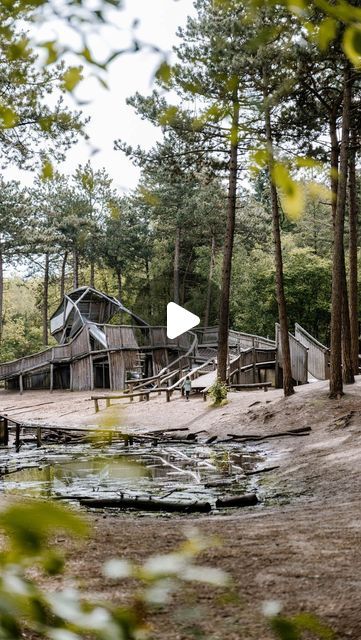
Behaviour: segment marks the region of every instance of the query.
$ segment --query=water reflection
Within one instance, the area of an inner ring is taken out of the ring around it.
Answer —
[[[245,472],[253,468],[259,459],[256,454],[244,450],[240,451],[239,445],[217,445],[212,447],[191,445],[177,445],[161,448],[144,445],[136,445],[126,449],[125,453],[119,452],[119,445],[110,445],[103,447],[101,454],[89,445],[49,445],[41,449],[24,449],[18,454],[11,453],[7,460],[8,475],[2,476],[2,487],[4,492],[31,496],[71,500],[81,497],[117,497],[121,495],[142,497],[150,495],[160,497],[175,495],[180,500],[198,500],[203,499],[214,502],[221,493],[240,493],[250,489],[250,479],[246,477]],[[19,465],[21,460],[21,465],[32,467],[18,470],[10,468],[14,465]]]

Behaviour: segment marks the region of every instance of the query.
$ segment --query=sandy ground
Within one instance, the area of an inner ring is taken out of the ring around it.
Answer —
[[[22,397],[13,393],[0,392],[0,411],[24,420],[63,425],[105,425],[137,430],[185,426],[194,431],[205,429],[211,434],[244,433],[272,433],[306,425],[313,427],[309,437],[273,438],[266,446],[272,461],[277,459],[278,470],[263,477],[261,487],[264,502],[258,506],[205,517],[132,516],[124,514],[91,513],[87,516],[93,526],[93,536],[81,554],[75,542],[62,542],[69,558],[69,572],[94,595],[121,602],[129,597],[128,584],[113,586],[102,577],[100,566],[105,559],[115,555],[141,560],[150,554],[171,551],[183,538],[183,530],[190,522],[209,536],[216,535],[222,539],[222,546],[208,549],[200,561],[226,570],[232,575],[237,599],[230,602],[220,600],[218,592],[208,587],[186,587],[179,596],[178,604],[200,612],[200,621],[192,625],[184,616],[176,622],[173,611],[158,614],[154,619],[154,638],[178,640],[192,638],[195,625],[199,637],[235,640],[269,640],[273,637],[261,612],[263,602],[270,599],[280,601],[286,614],[307,611],[317,614],[334,629],[339,639],[361,640],[361,378],[356,384],[346,388],[346,395],[339,401],[330,401],[327,396],[327,383],[315,383],[298,388],[294,396],[284,400],[280,391],[230,394],[229,405],[215,410],[196,396],[188,403],[177,397],[167,404],[164,397],[154,398],[148,403],[122,403],[96,415],[88,393],[52,393],[27,392]],[[52,586],[61,584],[58,578]]]

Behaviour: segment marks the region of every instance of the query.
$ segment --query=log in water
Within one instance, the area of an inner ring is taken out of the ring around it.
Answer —
[[[177,512],[189,513],[198,512],[207,513],[211,511],[211,504],[208,502],[198,502],[200,501],[186,503],[156,499],[123,498],[106,499],[80,498],[79,500],[82,505],[93,508],[104,508],[106,507],[124,509],[134,509],[146,511],[154,511]]]
[[[216,504],[216,508],[235,507],[252,506],[258,504],[258,499],[255,493],[239,495],[232,495],[224,497],[217,499]]]

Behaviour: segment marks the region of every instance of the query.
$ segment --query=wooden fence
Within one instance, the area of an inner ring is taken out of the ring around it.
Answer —
[[[236,358],[231,359],[229,367],[229,383],[246,384],[261,382],[261,371],[269,368],[274,369],[276,362],[276,351],[275,347],[271,347],[257,348],[253,347],[242,351]]]
[[[241,349],[256,348],[275,348],[275,341],[271,339],[259,336],[254,334],[250,334],[233,330],[229,330],[229,338],[228,336],[229,347],[237,347]],[[217,345],[218,341],[218,327],[199,328],[196,331],[200,345]]]
[[[289,333],[289,338],[291,361],[292,376],[297,384],[304,384],[308,382],[308,349],[299,340]],[[278,323],[276,323],[275,331],[276,335],[277,361],[277,365],[282,368],[283,366],[283,360],[282,347],[280,337],[280,327]]]
[[[329,361],[330,357],[330,350],[319,342],[297,323],[295,325],[295,336],[308,350],[308,370],[313,377],[320,380],[325,380],[329,379],[330,373]]]

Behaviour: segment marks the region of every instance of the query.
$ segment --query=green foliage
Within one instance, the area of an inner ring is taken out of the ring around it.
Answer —
[[[228,393],[226,385],[218,378],[209,389],[208,392],[209,397],[213,400],[212,406],[217,407],[222,406],[227,403],[227,397]]]
[[[3,333],[0,349],[0,359],[2,362],[15,359],[33,353],[42,349],[41,322],[41,315],[36,305],[37,282],[34,280],[29,280],[25,282],[18,278],[10,278],[5,280],[5,307]]]
[[[308,632],[312,634],[312,637],[322,640],[333,640],[336,636],[332,630],[321,622],[317,617],[307,613],[302,613],[290,618],[286,618],[282,616],[276,616],[271,619],[271,627],[276,637],[280,640],[301,640],[305,637],[304,632]]]
[[[329,339],[330,305],[330,279],[331,267],[330,258],[324,258],[316,255],[311,247],[297,248],[294,243],[295,234],[290,234],[285,238],[284,263],[284,283],[288,309],[290,329],[297,321],[322,342],[327,344]],[[249,255],[240,253],[235,254],[233,277],[231,305],[232,326],[240,330],[270,337],[274,335],[274,324],[278,316],[275,294],[274,266],[272,255],[264,251],[260,247],[252,250]]]
[[[108,559],[103,568],[104,576],[114,585],[127,578],[134,578],[138,586],[129,604],[123,607],[110,603],[98,602],[75,588],[51,591],[39,587],[36,580],[29,578],[26,570],[38,567],[50,575],[59,574],[64,568],[62,556],[50,546],[53,535],[59,532],[83,537],[88,534],[88,526],[71,511],[51,502],[32,501],[27,504],[19,503],[4,510],[0,515],[0,528],[6,535],[7,545],[0,556],[0,636],[9,640],[21,638],[25,632],[53,640],[76,640],[89,635],[100,640],[132,640],[151,637],[150,616],[154,611],[170,604],[171,596],[184,584],[191,582],[205,583],[216,587],[227,588],[230,583],[229,577],[221,570],[210,567],[199,566],[196,562],[197,555],[209,547],[210,540],[195,533],[176,551],[165,555],[151,557],[142,565],[118,558]]]

